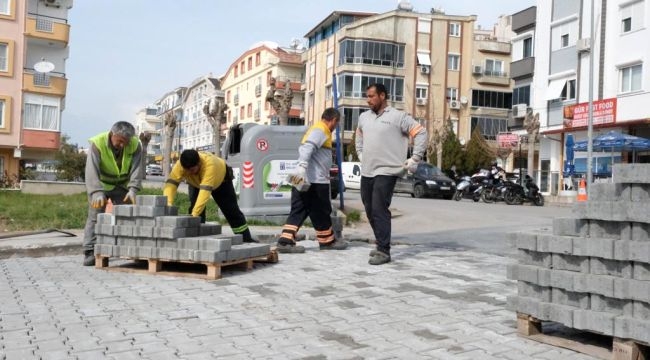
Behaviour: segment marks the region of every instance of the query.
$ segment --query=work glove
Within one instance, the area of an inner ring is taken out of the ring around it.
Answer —
[[[306,183],[307,181],[306,171],[307,165],[306,163],[299,163],[294,173],[290,175],[289,179],[292,185],[296,187],[296,188],[300,188],[302,184]]]
[[[96,209],[100,209],[104,207],[106,204],[107,200],[105,195],[104,192],[98,191],[100,192],[96,192],[92,195],[91,202],[91,206]]]
[[[415,173],[420,160],[414,156],[405,161],[404,166],[404,167],[407,171],[411,173]]]
[[[123,200],[123,203],[128,203],[135,204],[136,200],[136,189],[134,188],[130,188]]]

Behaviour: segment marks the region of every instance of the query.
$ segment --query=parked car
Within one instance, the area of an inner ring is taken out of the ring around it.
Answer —
[[[361,162],[342,162],[342,172],[344,184],[347,189],[355,189],[360,190],[361,168]]]
[[[419,198],[431,196],[438,196],[447,199],[452,199],[455,193],[456,185],[454,181],[443,173],[439,168],[427,163],[421,162],[418,167],[415,173],[409,173],[404,177],[397,180],[394,193],[409,193],[413,197]]]
[[[339,172],[339,169],[335,161],[330,169],[330,183],[331,199],[335,199],[338,197],[339,191],[339,180],[338,176]],[[343,187],[343,192],[345,192],[345,184]]]
[[[148,166],[147,164],[145,171],[146,171],[146,175],[150,175],[161,176],[163,175],[162,167],[159,165],[153,164],[149,164]]]

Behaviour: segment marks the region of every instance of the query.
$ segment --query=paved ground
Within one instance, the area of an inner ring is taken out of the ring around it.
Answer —
[[[313,241],[304,241],[309,250],[304,254],[282,254],[278,264],[257,264],[251,272],[225,268],[223,279],[213,281],[113,272],[80,266],[81,255],[0,259],[0,359],[141,359],[201,359],[218,358],[253,359],[591,359],[574,352],[522,339],[515,334],[515,313],[505,309],[505,297],[516,292],[516,285],[505,277],[505,266],[512,259],[470,251],[457,251],[425,246],[398,246],[394,248],[394,263],[374,268],[367,263],[369,244],[357,242],[348,250],[340,252],[320,252]]]

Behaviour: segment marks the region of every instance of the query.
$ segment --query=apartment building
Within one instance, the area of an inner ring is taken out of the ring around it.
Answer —
[[[266,96],[273,77],[276,81],[276,92],[282,93],[287,85],[290,84],[293,96],[289,113],[289,125],[304,125],[303,103],[304,95],[303,89],[304,73],[300,55],[304,51],[297,43],[289,48],[284,48],[273,42],[261,42],[254,45],[235,60],[230,66],[221,79],[221,87],[225,95],[225,99],[228,109],[226,113],[227,127],[243,123],[256,123],[266,125],[277,124],[278,119],[274,110],[266,100]]]
[[[149,106],[137,111],[134,122],[134,126],[136,130],[136,134],[149,133],[151,136],[146,152],[147,156],[147,164],[151,158],[153,159],[162,155],[162,124],[161,120],[157,115],[157,110],[154,106]]]
[[[182,102],[182,120],[179,124],[180,142],[181,146],[180,150],[187,149],[195,149],[200,151],[215,152],[213,141],[213,131],[212,127],[203,111],[204,105],[208,104],[211,98],[215,97],[223,99],[225,94],[220,88],[220,81],[210,74],[196,79],[187,87]],[[225,139],[226,124],[221,124],[221,140]]]
[[[34,163],[53,158],[54,151],[59,149],[61,134],[61,114],[64,109],[67,86],[66,69],[66,62],[69,52],[69,40],[70,26],[67,21],[68,11],[73,5],[73,0],[0,0],[0,176],[13,176],[19,173],[21,164]]]
[[[576,141],[587,140],[587,126],[590,79],[593,85],[594,114],[593,119],[594,136],[612,130],[650,138],[650,111],[643,105],[650,102],[650,79],[647,75],[647,63],[650,58],[650,47],[646,45],[649,34],[647,27],[650,17],[650,7],[645,0],[594,1],[593,19],[595,24],[593,34],[591,26],[591,2],[576,0],[538,0],[536,10],[535,73],[531,95],[533,107],[540,114],[541,132],[539,165],[541,176],[548,178],[550,192],[554,192],[560,187],[565,156],[565,142],[568,134],[572,134]],[[650,161],[650,153],[635,154],[616,151],[612,152],[594,152],[592,163],[594,178],[611,176],[612,162]],[[587,152],[575,152],[575,171],[579,177],[587,172]],[[589,60],[592,55],[594,67],[590,69]]]
[[[508,120],[512,105],[512,81],[510,77],[510,67],[512,48],[510,41],[513,35],[511,28],[511,16],[501,16],[492,29],[474,29],[473,39],[471,79],[471,93],[460,95],[453,89],[449,90],[447,96],[450,102],[450,108],[460,109],[469,105],[469,123],[465,121],[460,122],[469,125],[470,135],[478,126],[482,135],[493,148],[498,147],[497,139],[498,135],[508,132]],[[508,170],[512,169],[515,156],[520,154],[512,154],[503,166]],[[463,130],[459,136],[461,143],[465,142],[467,130]],[[458,119],[452,116],[451,121],[456,131]]]
[[[309,124],[317,120],[324,109],[334,105],[334,94],[338,94],[338,106],[343,116],[342,135],[344,146],[350,143],[358,121],[359,114],[368,109],[365,97],[365,89],[371,83],[383,83],[388,91],[389,105],[409,113],[424,124],[430,132],[442,127],[444,120],[457,120],[456,128],[459,136],[469,140],[470,132],[470,97],[472,85],[472,56],[475,16],[461,16],[447,15],[440,12],[428,13],[413,12],[408,2],[401,2],[397,9],[382,14],[336,11],[330,14],[305,35],[309,42],[309,47],[303,56],[306,71],[305,86],[305,118]],[[336,76],[337,90],[333,90],[333,76]]]
[[[163,154],[169,146],[172,160],[178,159],[179,155],[182,150],[181,143],[182,133],[180,123],[183,116],[183,110],[182,106],[184,96],[187,90],[187,87],[179,87],[174,90],[170,91],[165,94],[153,104],[156,108],[156,113],[162,126],[161,136],[162,146],[161,146]],[[173,130],[175,134],[171,134],[172,138],[172,142],[169,144],[166,142],[168,129],[165,125],[165,121],[168,117],[176,121],[176,126]],[[163,170],[167,175],[169,164],[164,164]],[[154,158],[157,161],[166,161],[162,156]]]

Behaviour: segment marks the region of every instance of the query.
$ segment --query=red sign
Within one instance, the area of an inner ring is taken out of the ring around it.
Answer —
[[[257,149],[260,151],[267,151],[269,145],[266,139],[258,139],[256,145]]]
[[[606,99],[594,101],[592,106],[593,116],[593,125],[608,124],[612,124],[616,122],[616,118],[617,98],[612,98],[610,99]],[[565,119],[564,123],[564,127],[567,128],[586,127],[588,125],[589,109],[589,103],[582,103],[578,104],[572,105],[564,108],[564,115]]]
[[[509,133],[500,133],[502,134],[497,134],[496,138],[498,146],[502,148],[508,148],[515,147],[518,145],[519,137],[517,134]]]

